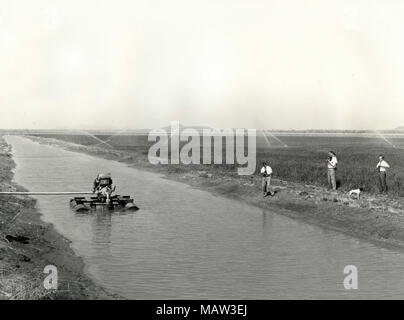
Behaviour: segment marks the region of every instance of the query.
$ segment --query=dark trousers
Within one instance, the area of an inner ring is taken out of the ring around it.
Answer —
[[[387,192],[387,176],[386,172],[380,171],[379,174],[379,188],[380,192]]]

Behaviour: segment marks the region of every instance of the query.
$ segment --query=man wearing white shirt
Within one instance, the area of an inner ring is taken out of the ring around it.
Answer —
[[[376,167],[379,173],[379,181],[380,193],[387,193],[387,171],[390,166],[385,160],[384,156],[382,155],[379,156],[379,161]]]
[[[263,162],[263,165],[261,169],[262,183],[262,188],[264,196],[273,195],[273,194],[270,189],[271,180],[272,174],[272,168],[265,162]]]
[[[336,152],[330,151],[328,155],[327,165],[327,169],[328,183],[330,188],[332,188],[332,190],[336,190],[337,189],[336,180],[336,173],[338,161],[336,156],[335,153]]]

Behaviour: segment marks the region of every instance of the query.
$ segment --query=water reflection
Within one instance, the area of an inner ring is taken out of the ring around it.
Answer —
[[[263,210],[262,213],[262,225],[263,235],[266,241],[268,239],[273,226],[273,214],[265,210]]]

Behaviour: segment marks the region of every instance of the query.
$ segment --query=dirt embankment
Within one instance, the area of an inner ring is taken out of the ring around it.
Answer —
[[[51,225],[43,222],[40,218],[40,213],[35,209],[36,201],[26,196],[0,196],[0,300],[9,299],[108,299],[119,298],[93,283],[84,273],[84,265],[82,259],[76,256],[70,247],[69,241],[57,233]],[[15,166],[10,153],[10,148],[0,136],[0,191],[11,191],[16,190],[23,191],[23,189],[12,182],[13,174],[12,170]],[[48,265],[53,265],[57,267],[58,277],[58,290],[45,290],[43,283],[46,276],[43,269]]]
[[[90,155],[123,162],[138,169],[148,170],[165,174],[167,178],[183,182],[195,187],[248,203],[266,210],[270,210],[303,221],[374,242],[397,246],[404,247],[404,200],[398,197],[364,194],[360,200],[350,198],[346,193],[328,191],[321,187],[290,182],[274,179],[273,188],[278,193],[273,197],[263,197],[260,190],[261,186],[260,176],[241,177],[236,174],[224,174],[213,166],[205,166],[206,170],[190,170],[184,166],[154,166],[149,163],[144,152],[130,152],[108,149],[97,146],[86,146],[49,138],[29,137],[33,140],[41,143],[57,146],[72,151],[85,153]]]

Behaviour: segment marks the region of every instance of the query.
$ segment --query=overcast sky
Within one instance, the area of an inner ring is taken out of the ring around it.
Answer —
[[[381,1],[284,0],[0,0],[0,128],[152,128],[166,126],[171,120],[178,120],[185,125],[204,125],[216,127],[239,127],[281,129],[376,129],[393,128],[404,124],[404,2],[396,0]]]

